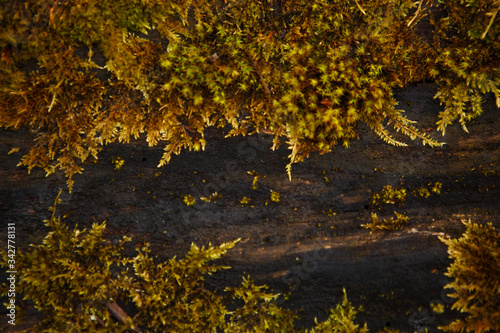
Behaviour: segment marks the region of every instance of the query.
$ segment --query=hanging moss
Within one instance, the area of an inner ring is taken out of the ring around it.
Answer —
[[[50,174],[60,169],[65,171],[71,190],[74,174],[82,172],[82,162],[91,157],[96,159],[104,144],[116,141],[126,143],[144,133],[149,145],[165,144],[165,152],[158,165],[163,165],[184,149],[197,151],[206,148],[205,129],[210,126],[229,127],[228,136],[250,134],[264,130],[274,135],[274,148],[285,142],[291,150],[287,171],[291,176],[291,164],[305,159],[311,152],[328,153],[338,144],[347,146],[356,139],[358,126],[363,122],[387,143],[403,147],[407,143],[395,139],[388,127],[431,146],[442,145],[418,128],[396,105],[391,89],[424,80],[434,80],[438,85],[437,97],[444,106],[437,125],[444,135],[447,125],[457,121],[466,129],[466,123],[481,113],[482,95],[492,92],[500,105],[499,81],[498,1],[435,1],[385,0],[378,1],[316,0],[272,1],[268,0],[198,1],[100,1],[2,0],[0,10],[0,126],[9,129],[27,128],[36,138],[21,163],[29,168],[40,167]],[[432,42],[423,41],[415,32],[423,17],[435,26]]]

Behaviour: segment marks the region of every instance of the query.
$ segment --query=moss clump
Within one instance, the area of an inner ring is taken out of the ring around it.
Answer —
[[[276,202],[276,203],[280,201],[281,196],[279,192],[273,191],[271,191],[271,201]]]
[[[462,237],[457,239],[447,239],[440,237],[441,241],[447,245],[450,258],[454,260],[452,264],[448,269],[446,275],[455,280],[444,287],[455,290],[450,296],[456,299],[452,308],[468,314],[465,318],[456,320],[447,326],[440,328],[447,332],[500,332],[500,232],[490,223],[484,225],[474,224],[470,221],[464,222],[466,230]]]
[[[369,200],[369,205],[373,207],[380,207],[386,204],[397,204],[401,207],[404,203],[407,195],[406,189],[402,189],[390,186],[391,185],[385,185],[381,191],[372,194]]]
[[[250,203],[251,199],[245,196],[240,200],[240,204],[243,206],[244,206]]]
[[[113,163],[116,170],[120,170],[123,166],[125,164],[125,160],[121,157],[117,157],[112,159],[112,163]]]
[[[438,84],[436,97],[445,107],[438,115],[437,128],[444,134],[448,125],[457,122],[467,131],[466,124],[481,114],[484,93],[492,93],[500,107],[500,80],[499,5],[497,0],[443,1],[385,0],[378,1],[322,0],[261,1],[246,0],[215,2],[208,0],[190,1],[89,0],[82,4],[73,1],[29,0],[23,1],[1,0],[0,12],[0,127],[16,130],[26,128],[36,139],[20,163],[30,169],[40,167],[50,174],[60,169],[66,172],[71,191],[73,175],[83,171],[82,164],[90,157],[97,158],[104,145],[116,141],[126,143],[142,134],[151,147],[164,142],[165,152],[158,166],[169,162],[172,156],[186,150],[204,150],[206,128],[214,126],[228,129],[228,137],[263,132],[273,135],[273,149],[285,142],[291,150],[286,172],[291,176],[291,165],[308,157],[313,152],[328,153],[338,144],[348,147],[357,137],[359,124],[366,124],[385,142],[399,146],[408,145],[394,138],[393,129],[431,146],[443,145],[417,127],[396,104],[392,89],[427,80]],[[427,16],[435,32],[424,40],[417,34],[419,21]],[[33,63],[32,70],[26,70],[28,61]],[[436,11],[428,11],[435,4]]]
[[[433,183],[431,182],[426,185],[428,186],[422,186],[413,191],[413,194],[417,197],[427,198],[431,196],[431,194],[435,194],[438,195],[441,193],[442,183],[438,181]]]
[[[195,204],[196,200],[196,198],[190,194],[183,196],[183,201],[187,206],[191,206]]]
[[[372,223],[366,224],[362,224],[361,226],[367,229],[371,229],[371,232],[382,230],[391,231],[398,229],[401,229],[409,223],[409,217],[405,216],[405,215],[394,212],[396,216],[395,218],[380,220],[376,213],[371,213]]]
[[[207,197],[201,197],[200,199],[203,201],[207,202],[211,202],[216,203],[217,201],[218,200],[222,198],[222,195],[217,192],[213,192],[211,196]]]
[[[0,127],[12,129],[28,128],[37,138],[20,163],[29,167],[42,167],[49,175],[59,169],[66,171],[70,190],[73,176],[83,170],[81,164],[89,157],[97,158],[104,144],[117,141],[126,143],[142,134],[150,146],[165,143],[165,152],[159,163],[160,167],[185,149],[198,151],[206,146],[205,129],[212,126],[228,128],[228,136],[243,135],[264,131],[272,135],[274,149],[285,141],[291,150],[287,172],[291,174],[291,163],[302,161],[313,152],[328,153],[338,144],[346,146],[356,139],[358,125],[365,123],[387,143],[400,146],[407,144],[396,140],[388,129],[388,125],[411,139],[418,139],[431,146],[440,146],[438,142],[421,131],[397,108],[392,89],[430,76],[429,71],[438,55],[431,47],[423,45],[413,28],[424,15],[423,11],[411,12],[417,3],[411,0],[388,0],[373,2],[307,0],[279,1],[227,1],[215,4],[208,0],[190,1],[90,0],[81,5],[71,1],[31,0],[23,2],[4,0],[0,9],[1,25],[4,33],[0,34]],[[28,73],[24,68],[28,60],[34,61],[36,69]],[[471,83],[486,87],[487,77]]]

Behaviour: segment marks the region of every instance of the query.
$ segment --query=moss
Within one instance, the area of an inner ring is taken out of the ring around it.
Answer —
[[[1,58],[0,65],[0,126],[16,130],[22,128],[32,131],[37,138],[20,162],[30,169],[41,166],[49,175],[59,169],[65,170],[70,190],[73,175],[82,172],[82,163],[92,156],[96,159],[104,144],[117,141],[126,143],[144,133],[149,146],[164,143],[165,152],[159,163],[159,167],[184,150],[202,150],[206,147],[205,130],[209,126],[228,127],[228,136],[252,134],[264,131],[273,135],[273,149],[285,141],[291,150],[286,171],[291,177],[291,165],[308,157],[313,152],[328,153],[338,144],[348,147],[357,137],[358,126],[364,123],[387,143],[403,147],[407,143],[395,139],[389,127],[425,144],[436,146],[442,145],[418,128],[396,105],[392,89],[424,80],[432,80],[438,84],[437,96],[445,109],[439,114],[438,129],[444,133],[450,123],[459,122],[465,130],[468,122],[482,113],[482,95],[491,91],[500,105],[498,58],[498,4],[492,0],[460,2],[446,0],[435,4],[442,17],[435,17],[417,2],[409,0],[386,0],[377,2],[305,0],[286,2],[242,0],[213,6],[211,1],[88,1],[79,7],[75,3],[31,0],[23,3],[4,0],[0,15],[5,32],[0,37]],[[417,22],[427,14],[435,32],[430,41],[424,42],[416,33]],[[28,59],[34,59],[39,70],[27,73],[22,69]]]
[[[369,200],[369,205],[373,207],[380,207],[386,204],[397,204],[401,207],[404,203],[407,195],[406,189],[397,188],[389,185],[385,185],[381,191],[372,194]]]
[[[376,213],[371,213],[372,223],[366,224],[362,224],[361,226],[367,229],[371,229],[371,232],[382,230],[392,231],[397,229],[401,229],[409,223],[409,218],[405,215],[394,212],[396,216],[395,218],[380,220]]]
[[[420,197],[427,198],[431,196],[431,194],[439,195],[441,193],[442,183],[438,181],[436,182],[431,182],[426,185],[428,186],[422,186],[413,191],[413,194],[418,197]]]
[[[117,157],[112,159],[112,163],[113,163],[116,170],[120,170],[123,166],[125,164],[125,160],[124,159],[120,157]]]
[[[191,206],[195,204],[196,200],[197,199],[190,194],[183,196],[183,201],[187,206]]]
[[[499,250],[500,232],[490,223],[484,225],[474,224],[470,221],[464,222],[466,229],[465,233],[459,239],[447,239],[440,237],[440,240],[448,246],[448,253],[453,262],[445,274],[454,280],[444,287],[454,291],[450,296],[456,299],[451,309],[458,310],[467,314],[465,318],[456,320],[441,329],[447,332],[461,332],[465,331],[484,332],[495,332],[500,331],[500,309],[499,305],[500,293],[499,283],[500,269],[500,254]]]
[[[240,200],[240,204],[243,206],[248,204],[249,202],[250,204],[251,199],[245,196]]]
[[[276,202],[276,203],[280,201],[280,197],[281,197],[280,193],[279,193],[275,191],[271,191],[271,201]]]
[[[345,291],[341,302],[331,310],[328,319],[309,330],[296,330],[294,326],[295,313],[279,306],[278,301],[281,295],[271,293],[266,285],[257,285],[248,277],[243,277],[240,285],[215,292],[205,282],[207,277],[229,267],[216,265],[211,262],[222,257],[238,243],[240,239],[217,246],[198,247],[194,243],[183,258],[179,259],[174,256],[164,262],[151,255],[148,244],[136,249],[137,255],[133,257],[127,256],[124,247],[132,238],[124,237],[121,241],[112,243],[104,238],[105,224],[94,224],[90,230],[71,229],[55,216],[55,204],[51,219],[44,222],[51,230],[40,244],[33,244],[26,250],[16,254],[16,268],[19,273],[15,292],[23,294],[25,299],[31,301],[42,314],[42,321],[29,328],[30,332],[62,331],[121,332],[140,331],[157,332],[161,331],[176,332],[248,332],[368,332],[366,325],[360,327],[355,321],[358,310],[349,302]],[[6,250],[0,249],[2,267],[8,267],[10,258]],[[9,286],[3,282],[1,290],[3,295],[9,294]]]

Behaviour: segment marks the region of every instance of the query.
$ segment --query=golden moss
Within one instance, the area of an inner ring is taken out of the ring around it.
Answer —
[[[371,213],[372,223],[366,224],[362,224],[361,226],[367,229],[370,229],[372,232],[380,230],[386,230],[393,231],[391,230],[401,229],[409,223],[409,217],[405,216],[405,215],[394,212],[396,216],[395,218],[387,219],[380,220],[376,213]]]
[[[402,189],[390,186],[391,185],[385,185],[381,191],[372,194],[369,200],[369,204],[375,207],[379,207],[386,204],[397,204],[401,207],[404,203],[406,198],[407,192],[406,194],[406,189]]]
[[[482,94],[492,92],[500,106],[498,56],[500,49],[496,19],[499,5],[494,0],[458,2],[446,0],[437,5],[445,17],[435,18],[416,2],[411,0],[357,1],[294,0],[287,2],[255,1],[229,1],[213,6],[211,1],[191,1],[90,0],[80,4],[73,1],[30,0],[24,1],[3,0],[0,12],[3,32],[0,36],[0,127],[17,130],[26,127],[36,138],[29,151],[20,161],[29,168],[42,167],[49,175],[59,169],[65,170],[71,190],[73,175],[82,172],[82,163],[91,156],[96,159],[104,144],[116,141],[126,143],[144,133],[149,145],[165,144],[165,152],[159,163],[160,167],[184,149],[197,151],[206,147],[205,129],[210,126],[229,127],[228,136],[250,134],[264,130],[274,136],[274,149],[284,141],[291,149],[287,171],[291,176],[291,165],[308,157],[311,152],[328,153],[338,144],[348,146],[357,136],[357,127],[363,122],[387,143],[403,147],[407,143],[395,139],[388,127],[431,146],[441,146],[437,141],[418,129],[397,107],[391,89],[422,80],[433,80],[439,85],[436,96],[445,107],[439,115],[438,129],[444,133],[448,124],[458,121],[466,131],[466,123],[481,113]],[[428,13],[435,32],[432,42],[425,43],[415,32],[416,23]],[[25,69],[28,60],[35,62],[35,68],[28,73]]]

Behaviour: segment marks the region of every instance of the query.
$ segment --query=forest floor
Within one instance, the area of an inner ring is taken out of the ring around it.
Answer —
[[[288,152],[285,145],[275,151],[270,150],[272,138],[265,134],[224,139],[222,131],[210,128],[205,152],[184,152],[162,168],[156,167],[163,153],[162,146],[149,148],[143,139],[126,145],[110,144],[103,149],[97,163],[86,163],[84,174],[76,176],[74,190],[69,195],[62,172],[46,178],[42,170],[33,170],[28,176],[26,168],[16,167],[31,138],[28,133],[0,130],[0,218],[4,227],[10,222],[16,223],[16,246],[26,251],[28,244],[41,242],[47,231],[42,221],[50,217],[49,210],[60,188],[64,188],[57,214],[67,215],[66,223],[89,229],[94,222],[107,221],[106,237],[120,240],[124,235],[133,237],[133,246],[149,242],[154,254],[164,258],[186,253],[191,243],[199,245],[218,244],[240,238],[240,242],[220,261],[233,267],[215,274],[206,284],[216,289],[239,284],[242,276],[250,275],[258,284],[267,284],[273,292],[291,293],[288,300],[280,300],[281,306],[297,310],[301,318],[297,323],[297,327],[312,327],[315,316],[319,321],[326,320],[329,310],[340,301],[345,287],[349,301],[365,309],[356,317],[359,323],[367,323],[371,332],[387,327],[407,332],[421,331],[438,332],[437,328],[459,315],[450,309],[453,302],[442,288],[451,280],[444,274],[450,263],[446,247],[437,237],[459,237],[465,231],[462,221],[489,222],[500,228],[500,126],[497,109],[491,96],[485,99],[485,114],[468,126],[469,133],[463,132],[459,125],[450,126],[444,137],[434,129],[441,106],[433,97],[437,88],[431,84],[420,84],[394,92],[400,107],[433,137],[447,143],[441,148],[430,148],[415,142],[401,148],[387,145],[367,128],[360,127],[360,138],[347,149],[339,147],[329,154],[314,157],[293,166],[291,182],[285,171]],[[371,222],[371,212],[382,218],[394,217],[394,211],[409,216],[409,225],[394,232],[371,232],[360,225]],[[368,204],[371,195],[380,191],[386,184],[407,190],[407,198],[402,206],[387,204],[380,210]],[[413,191],[437,182],[442,183],[441,193],[426,198],[415,196]],[[37,312],[27,303],[27,325],[38,320]],[[444,314],[432,312],[431,302],[445,304]],[[215,203],[200,200],[215,192],[223,196]],[[7,329],[5,310],[1,308],[0,330]],[[183,196],[191,194],[197,201],[189,207],[183,201]],[[118,171],[112,161],[120,156],[126,161]],[[279,203],[271,200],[271,190],[280,194]],[[22,147],[20,152],[10,155],[6,154],[14,147]],[[260,175],[256,190],[251,187],[256,174]],[[6,248],[6,230],[0,241],[0,247]],[[247,204],[240,203],[244,197],[251,199]]]

